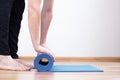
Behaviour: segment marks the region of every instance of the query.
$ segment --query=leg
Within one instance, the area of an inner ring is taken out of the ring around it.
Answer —
[[[18,60],[17,50],[18,52],[18,44],[17,46],[18,42],[18,38],[21,26],[22,16],[24,11],[25,5],[25,1],[23,0],[15,0],[12,7],[10,20],[9,29],[9,44],[11,57],[15,59],[15,60],[23,65],[24,65],[29,68],[33,68],[33,66],[25,63],[25,62],[20,60],[19,58]]]
[[[9,54],[10,52],[8,41],[9,25],[9,21],[10,17],[9,19],[10,13],[10,8],[11,10],[13,0],[10,1],[12,2],[9,1],[6,5],[7,0],[1,0],[0,3],[0,55],[11,55]]]
[[[0,0],[0,69],[5,70],[19,70],[17,71],[30,70],[28,68],[22,65],[13,59],[11,58],[10,54],[10,50],[8,42],[9,32],[9,24],[11,11],[12,5],[14,1],[15,0]]]
[[[24,11],[25,5],[25,1],[23,0],[15,0],[12,7],[10,20],[9,29],[9,41],[10,53],[13,59],[14,58],[18,58],[17,52],[18,50],[18,44],[17,46],[18,42],[18,38],[21,25],[22,16]]]

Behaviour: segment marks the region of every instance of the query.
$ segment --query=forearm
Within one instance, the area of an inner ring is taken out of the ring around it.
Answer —
[[[49,29],[52,18],[53,14],[53,0],[45,0],[43,4],[44,4],[42,10],[42,12],[41,17],[42,15],[41,20],[41,37],[40,44],[46,44],[46,40],[48,29]]]
[[[46,43],[46,39],[49,27],[50,27],[50,25],[52,18],[52,11],[48,12],[46,12],[42,11],[42,15],[41,26],[41,38],[40,43],[42,44]]]
[[[28,12],[28,16],[29,30],[32,42],[34,48],[38,45],[40,44],[40,32],[41,18],[41,14],[40,9],[37,9],[29,7]]]
[[[29,29],[31,37],[31,38],[33,45],[34,48],[37,53],[40,54],[42,52],[47,52],[45,53],[53,54],[53,53],[47,46],[46,44],[45,46],[46,42],[46,38],[49,27],[51,22],[52,16],[52,6],[53,0],[43,0],[43,5],[42,11],[41,13],[41,9],[40,5],[41,7],[41,2],[42,0],[28,0],[28,15],[29,19],[28,17],[29,25]]]

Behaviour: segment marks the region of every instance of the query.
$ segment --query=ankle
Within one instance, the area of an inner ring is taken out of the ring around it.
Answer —
[[[0,61],[8,58],[11,58],[11,56],[7,55],[8,56],[0,55]]]

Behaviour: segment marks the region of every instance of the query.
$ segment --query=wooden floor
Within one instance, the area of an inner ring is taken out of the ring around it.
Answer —
[[[81,62],[77,63],[73,62],[68,63],[67,61],[67,63],[63,62],[58,62],[60,63],[54,63],[57,64],[63,64],[67,65],[71,64],[75,65],[73,64],[79,64],[79,65],[83,64],[92,65],[104,70],[104,72],[70,72],[72,73],[68,72],[56,72],[52,73],[51,71],[51,73],[45,72],[37,72],[36,70],[26,71],[28,72],[23,72],[7,71],[0,71],[0,80],[120,80],[120,62]]]

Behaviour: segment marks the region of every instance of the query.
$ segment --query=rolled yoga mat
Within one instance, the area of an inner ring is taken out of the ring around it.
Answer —
[[[43,72],[103,72],[103,70],[102,70],[90,65],[54,65],[54,60],[52,56],[46,53],[42,53],[36,57],[34,61],[34,67],[38,70],[36,71]]]

